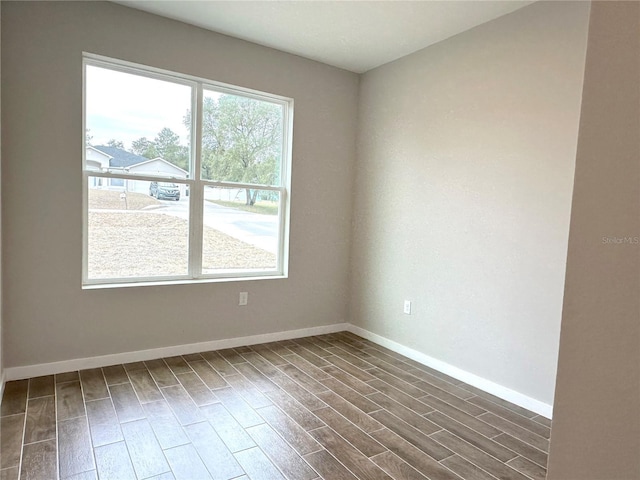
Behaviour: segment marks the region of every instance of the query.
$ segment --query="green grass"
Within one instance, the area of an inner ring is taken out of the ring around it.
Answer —
[[[278,203],[265,201],[258,202],[252,206],[248,205],[243,202],[206,199],[210,202],[222,206],[245,211],[253,213],[269,215],[278,215]]]

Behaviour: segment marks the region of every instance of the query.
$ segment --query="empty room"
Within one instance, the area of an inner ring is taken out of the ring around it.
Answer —
[[[640,480],[640,3],[635,1],[1,1],[0,6],[0,252],[0,480],[402,480]]]

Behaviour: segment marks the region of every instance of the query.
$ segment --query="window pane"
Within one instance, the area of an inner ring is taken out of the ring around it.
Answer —
[[[203,263],[202,268],[203,274],[213,274],[225,271],[277,270],[277,254],[279,242],[279,192],[260,190],[233,189],[204,186]]]
[[[204,90],[202,145],[202,178],[207,180],[279,186],[282,154],[283,130],[283,105],[209,90]]]
[[[188,263],[189,199],[186,193],[186,185],[167,182],[153,182],[112,178],[88,177],[88,279],[148,277],[188,275]],[[150,188],[154,196],[149,195]]]
[[[191,132],[190,116],[192,87],[95,66],[86,65],[86,155],[85,170],[146,175],[156,175],[175,178],[185,178],[189,176]]]

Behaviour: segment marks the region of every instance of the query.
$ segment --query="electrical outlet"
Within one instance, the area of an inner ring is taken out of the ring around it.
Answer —
[[[404,308],[403,310],[404,314],[411,315],[412,307],[412,302],[409,300],[405,300],[404,303]]]
[[[240,292],[239,297],[239,306],[244,306],[248,305],[248,292]]]

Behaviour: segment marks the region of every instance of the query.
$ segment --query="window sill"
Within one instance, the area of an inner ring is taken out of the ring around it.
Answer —
[[[212,278],[208,278],[176,280],[144,281],[136,282],[108,283],[86,284],[82,285],[82,290],[95,290],[121,288],[142,287],[164,286],[175,285],[187,285],[215,283],[242,282],[246,281],[267,280],[287,279],[289,275],[283,274],[275,274],[271,275],[238,277]]]

